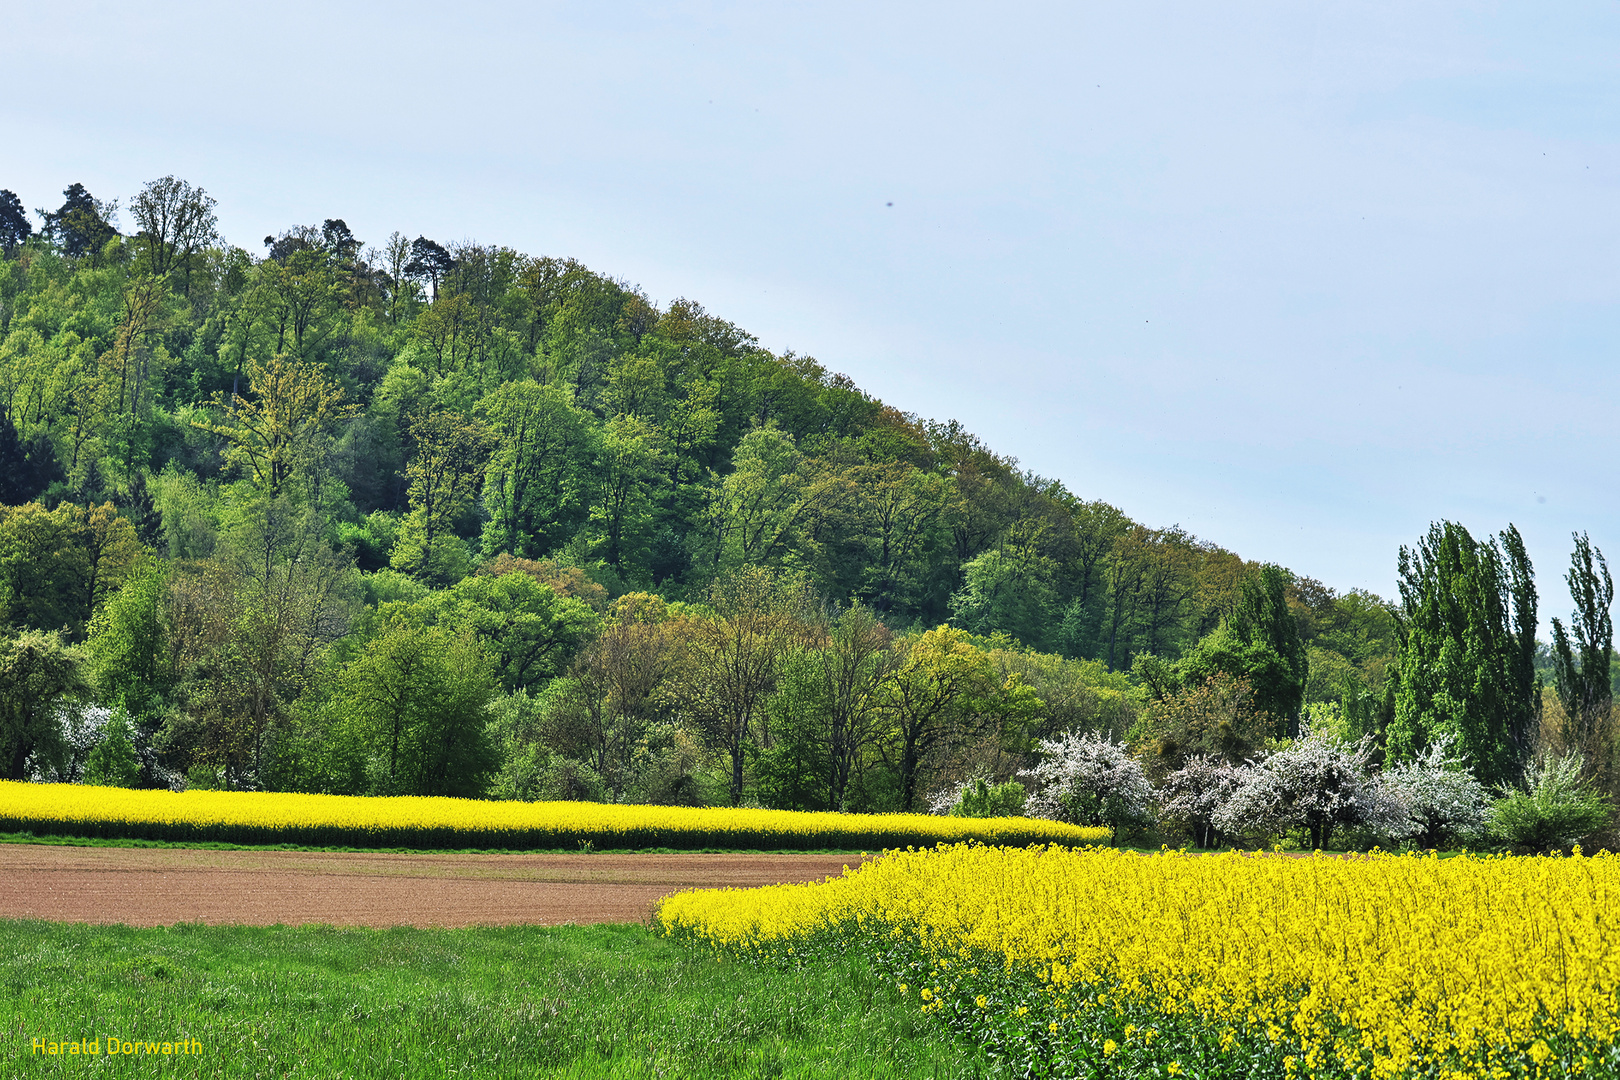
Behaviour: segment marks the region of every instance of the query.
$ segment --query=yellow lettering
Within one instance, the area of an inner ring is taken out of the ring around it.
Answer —
[[[100,1040],[94,1040],[88,1044],[87,1053],[92,1054],[100,1054]]]
[[[119,1053],[119,1040],[109,1034],[106,1038],[108,1055],[114,1055]]]
[[[174,1044],[170,1042],[163,1042],[161,1052],[166,1055],[174,1054]]]
[[[31,1052],[36,1053],[47,1053],[46,1048],[46,1041],[42,1038],[33,1038],[31,1044],[32,1049]]]
[[[158,1044],[147,1042],[142,1045],[145,1053],[149,1054],[158,1053]]]

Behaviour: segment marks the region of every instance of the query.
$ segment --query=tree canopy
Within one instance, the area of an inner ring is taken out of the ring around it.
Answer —
[[[56,699],[121,710],[144,783],[184,783],[191,774],[234,786],[360,791],[517,792],[858,809],[908,809],[970,779],[1005,783],[1049,741],[1074,732],[1131,738],[1155,774],[1300,735],[1304,716],[1326,707],[1397,760],[1449,735],[1488,780],[1511,779],[1537,734],[1534,580],[1516,530],[1481,544],[1450,522],[1401,556],[1400,604],[1251,560],[1180,528],[1149,525],[996,452],[955,421],[929,420],[879,400],[814,357],[773,350],[690,297],[660,301],[573,258],[395,232],[372,247],[335,213],[238,248],[220,234],[213,195],[175,175],[153,180],[119,204],[69,184],[57,209],[28,214],[15,194],[0,189],[0,604],[10,646],[72,657]],[[1565,714],[1604,732],[1608,585],[1600,554],[1577,545],[1575,621],[1555,626],[1558,699]],[[10,744],[12,772],[44,776],[43,734]],[[97,760],[121,777],[128,762],[116,746]],[[64,720],[15,720],[18,733]]]

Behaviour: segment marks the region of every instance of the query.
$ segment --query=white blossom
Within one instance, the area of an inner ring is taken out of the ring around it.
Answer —
[[[1086,825],[1104,825],[1117,829],[1149,820],[1154,799],[1153,790],[1140,764],[1125,747],[1098,733],[1081,735],[1073,732],[1038,744],[1043,760],[1035,768],[1019,774],[1032,779],[1037,789],[1025,808],[1028,815]]]
[[[1319,848],[1328,842],[1335,827],[1366,824],[1380,815],[1378,786],[1369,773],[1370,739],[1348,745],[1327,734],[1308,733],[1289,746],[1241,769],[1238,788],[1213,816],[1214,827],[1229,835],[1260,836],[1299,826],[1309,831],[1312,845]]]
[[[1189,830],[1195,843],[1202,847],[1213,847],[1217,838],[1213,815],[1231,798],[1239,784],[1240,772],[1225,761],[1206,755],[1197,755],[1187,760],[1184,766],[1166,776],[1159,789],[1159,811],[1162,822]]]
[[[1380,779],[1380,791],[1389,807],[1400,806],[1405,820],[1390,818],[1387,823],[1374,823],[1375,831],[1395,839],[1412,839],[1422,848],[1441,848],[1484,831],[1491,799],[1485,787],[1470,773],[1465,759],[1454,753],[1455,739],[1449,735],[1436,740],[1413,760],[1385,770]]]

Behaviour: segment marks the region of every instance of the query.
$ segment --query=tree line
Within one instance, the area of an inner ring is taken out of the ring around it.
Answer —
[[[1607,750],[1607,597],[1591,590],[1570,631],[1538,654],[1530,570],[1512,531],[1482,545],[1448,522],[1402,557],[1400,603],[1254,563],[1175,527],[1153,528],[996,453],[955,422],[931,422],[884,404],[806,355],[778,354],[687,298],[659,306],[638,289],[567,259],[396,233],[370,247],[338,217],[265,237],[257,254],[223,241],[206,191],[164,176],[119,206],[72,184],[36,228],[17,195],[0,191],[0,587],[14,657],[56,655],[66,694],[94,703],[81,731],[36,697],[6,708],[8,775],[80,779],[95,745],[118,740],[121,774],[149,784],[203,783],[319,790],[736,802],[860,809],[910,808],[969,772],[1008,777],[1060,732],[1105,730],[1169,758],[1211,723],[1238,755],[1328,721],[1400,758],[1454,728],[1483,778],[1507,777],[1547,736]],[[1445,642],[1483,633],[1491,645],[1460,660]]]

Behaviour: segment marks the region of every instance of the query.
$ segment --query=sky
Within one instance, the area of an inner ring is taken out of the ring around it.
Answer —
[[[1396,555],[1440,519],[1460,520],[1478,537],[1517,524],[1537,567],[1544,619],[1570,613],[1562,578],[1577,529],[1620,558],[1616,472],[1620,277],[1620,4],[954,3],[279,3],[272,5],[129,1],[18,5],[8,14],[7,91],[0,99],[0,182],[31,207],[56,207],[70,182],[124,201],[149,180],[172,173],[214,194],[225,238],[258,253],[263,235],[340,216],[371,245],[394,232],[577,258],[665,303],[683,295],[755,334],[766,348],[810,354],[890,404],[926,418],[959,420],[992,447],[1082,496],[1328,583],[1395,597]]]

